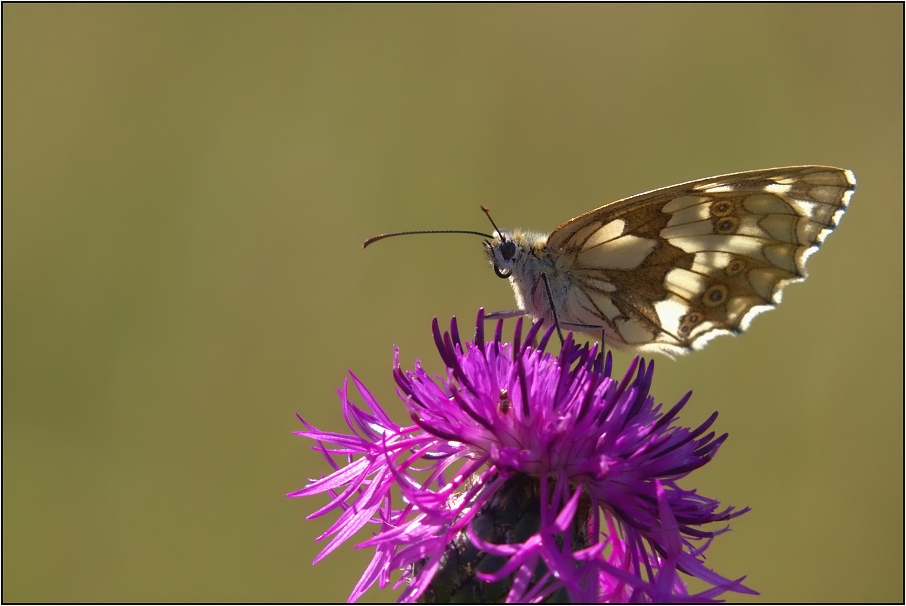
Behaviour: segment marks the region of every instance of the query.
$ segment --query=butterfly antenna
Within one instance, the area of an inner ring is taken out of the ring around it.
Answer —
[[[561,347],[564,343],[564,339],[558,319],[547,274],[545,272],[541,272],[541,276],[544,283],[554,321],[561,344]]]
[[[490,209],[481,204],[480,208],[486,215],[497,233],[498,237],[503,241],[507,240],[506,239],[493,220],[490,215]]]
[[[485,238],[493,238],[493,236],[482,232],[463,230],[424,230],[420,231],[410,231],[381,234],[367,239],[363,244],[363,248],[364,248],[377,241],[383,239],[396,236],[420,234],[468,234],[481,236]]]

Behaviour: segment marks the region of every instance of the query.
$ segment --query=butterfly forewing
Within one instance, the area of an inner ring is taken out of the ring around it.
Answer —
[[[571,287],[560,316],[580,326],[603,326],[618,345],[639,350],[657,350],[673,354],[699,348],[716,335],[744,331],[753,317],[779,303],[784,286],[806,278],[805,262],[838,223],[856,184],[851,171],[821,166],[802,166],[744,172],[693,181],[623,199],[585,214],[559,226],[547,239],[544,253],[560,260],[560,265],[569,268]]]

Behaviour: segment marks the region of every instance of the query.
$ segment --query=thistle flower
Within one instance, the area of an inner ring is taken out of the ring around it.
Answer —
[[[636,356],[621,381],[611,378],[612,359],[595,345],[577,345],[569,334],[557,357],[545,352],[553,327],[534,345],[543,323],[534,323],[522,339],[522,319],[517,320],[513,342],[503,342],[501,320],[491,342],[484,338],[484,312],[480,309],[473,342],[461,342],[455,317],[443,335],[434,319],[434,339],[446,368],[446,377],[430,377],[417,360],[414,371],[402,371],[395,353],[393,374],[413,424],[397,426],[354,374],[352,379],[366,407],[352,404],[346,381],[339,393],[350,434],[321,431],[299,418],[307,429],[296,434],[312,439],[335,471],[288,496],[297,497],[327,492],[333,499],[309,518],[340,510],[339,518],[318,540],[331,537],[315,564],[369,523],[375,534],[356,547],[375,549],[374,557],[348,598],[354,602],[372,585],[387,586],[394,571],[403,571],[395,586],[406,584],[399,601],[510,601],[632,602],[711,601],[728,591],[755,594],[739,580],[730,580],[705,567],[703,554],[713,538],[729,529],[705,530],[702,525],[729,520],[745,513],[677,485],[678,480],[710,461],[727,436],[708,431],[717,416],[716,412],[695,430],[673,424],[692,392],[664,412],[649,394],[654,365]],[[678,573],[703,580],[710,588],[691,596]]]

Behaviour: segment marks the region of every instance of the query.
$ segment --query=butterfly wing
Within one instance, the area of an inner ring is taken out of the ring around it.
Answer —
[[[674,354],[700,348],[714,336],[745,331],[754,316],[779,304],[784,286],[806,278],[805,262],[837,225],[855,188],[855,179],[851,171],[825,166],[800,166],[743,172],[697,180],[640,194],[606,205],[562,224],[551,233],[544,248],[550,255],[562,259],[570,273],[569,318],[598,318],[616,345],[637,350],[654,350]]]

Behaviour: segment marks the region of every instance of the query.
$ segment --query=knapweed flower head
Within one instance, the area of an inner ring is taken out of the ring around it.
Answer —
[[[649,395],[654,365],[636,357],[620,381],[611,377],[612,359],[595,345],[577,345],[569,334],[557,357],[545,351],[554,329],[550,327],[535,346],[542,322],[533,324],[523,339],[521,318],[517,320],[513,342],[503,342],[501,320],[491,341],[484,336],[484,313],[480,310],[473,341],[462,343],[454,317],[450,331],[442,334],[435,319],[434,336],[447,376],[431,377],[417,361],[413,371],[402,371],[396,352],[393,374],[412,424],[396,425],[356,376],[351,376],[365,406],[352,403],[345,383],[339,394],[350,434],[321,431],[302,420],[307,429],[295,433],[313,440],[334,471],[288,496],[328,493],[332,500],[309,518],[340,510],[339,518],[318,540],[330,538],[315,564],[368,524],[374,534],[356,547],[374,549],[374,557],[349,597],[354,601],[375,583],[389,585],[393,571],[403,571],[395,586],[405,585],[399,601],[508,601],[635,602],[712,601],[726,592],[756,593],[737,580],[728,579],[704,566],[704,552],[713,538],[729,528],[703,529],[745,513],[677,485],[678,480],[710,461],[727,436],[708,431],[717,413],[693,430],[675,423],[691,392],[666,411]],[[691,596],[679,572],[702,581],[706,589]]]

